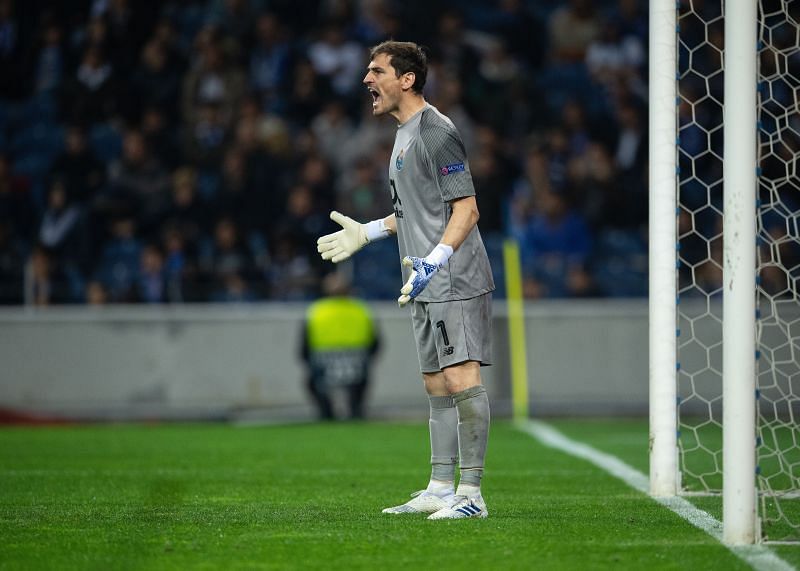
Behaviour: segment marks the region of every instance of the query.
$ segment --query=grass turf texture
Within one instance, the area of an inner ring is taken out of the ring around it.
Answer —
[[[380,508],[404,501],[409,493],[425,484],[429,472],[426,425],[363,423],[240,428],[223,425],[96,426],[51,428],[9,428],[0,431],[0,569],[452,569],[746,569],[746,565],[721,545],[674,514],[587,463],[543,447],[508,424],[496,423],[492,430],[484,492],[491,515],[487,520],[426,521],[423,516],[389,516],[380,513]],[[644,423],[625,429],[602,423],[576,424],[567,432],[602,448],[609,444],[628,462],[630,450],[646,460],[646,437],[634,445]],[[642,462],[630,462],[641,471]]]

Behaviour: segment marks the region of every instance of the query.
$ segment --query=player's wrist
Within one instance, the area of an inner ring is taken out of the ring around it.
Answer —
[[[371,242],[389,237],[390,235],[390,231],[387,227],[383,219],[376,219],[378,220],[373,220],[363,225],[368,242]]]
[[[453,248],[447,244],[439,243],[424,260],[429,263],[433,264],[440,268],[445,265],[453,253]]]

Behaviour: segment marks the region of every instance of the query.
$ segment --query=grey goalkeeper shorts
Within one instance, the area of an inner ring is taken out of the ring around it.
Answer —
[[[417,348],[421,373],[436,373],[446,367],[470,360],[479,362],[483,365],[491,365],[491,292],[466,300],[437,302],[421,302],[415,301],[411,303],[412,321]]]

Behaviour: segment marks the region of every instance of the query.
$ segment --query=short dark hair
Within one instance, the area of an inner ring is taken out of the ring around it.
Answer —
[[[396,71],[397,77],[409,72],[415,74],[415,81],[412,87],[413,91],[419,94],[422,93],[427,77],[427,56],[421,47],[415,43],[411,42],[402,42],[390,40],[381,43],[370,49],[370,61],[380,54],[385,54],[390,57],[390,62]]]

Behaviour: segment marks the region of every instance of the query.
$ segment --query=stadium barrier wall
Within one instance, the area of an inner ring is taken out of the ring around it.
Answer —
[[[41,309],[0,308],[0,415],[37,419],[131,420],[136,419],[231,419],[245,421],[278,421],[313,418],[313,410],[303,387],[304,369],[298,355],[304,304],[256,304],[241,305],[65,307]],[[530,406],[532,415],[646,415],[648,391],[648,333],[647,300],[581,300],[528,302],[525,307]],[[428,408],[421,382],[408,313],[391,303],[371,304],[381,327],[382,349],[373,368],[373,381],[368,399],[368,416],[379,418],[424,418]],[[483,369],[495,416],[510,416],[510,373],[505,303],[495,301],[494,346],[495,365]]]

